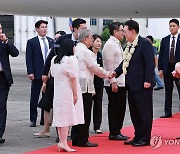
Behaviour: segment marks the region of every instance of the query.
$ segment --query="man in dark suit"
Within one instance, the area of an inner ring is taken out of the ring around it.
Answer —
[[[27,73],[29,78],[32,82],[31,87],[30,108],[30,126],[32,127],[36,127],[37,113],[37,106],[39,98],[40,92],[42,85],[42,73],[46,59],[47,56],[51,48],[53,48],[54,42],[54,40],[53,39],[46,36],[47,32],[47,26],[48,22],[43,20],[40,20],[35,23],[35,27],[38,34],[39,35],[35,37],[29,40],[28,39],[26,50],[26,59]],[[44,122],[43,115],[43,113],[41,113],[41,122]]]
[[[174,79],[172,75],[172,71],[174,71],[175,67],[175,63],[180,61],[180,35],[178,34],[179,26],[179,21],[176,19],[171,19],[169,22],[169,29],[171,34],[167,36],[162,39],[161,44],[159,58],[158,64],[159,76],[164,78],[165,92],[165,105],[164,109],[165,113],[161,118],[168,118],[172,117],[172,98],[173,86],[173,81],[175,81],[176,86],[178,90],[179,97],[180,99],[180,88],[178,85],[178,83],[179,79],[175,78]]]
[[[13,79],[12,77],[10,64],[9,59],[9,55],[13,56],[11,57],[16,57],[19,55],[19,51],[17,49],[13,44],[8,41],[8,39],[4,33],[2,33],[2,26],[0,22],[0,144],[2,144],[6,141],[4,140],[6,139],[2,138],[5,131],[6,122],[7,112],[7,101],[9,90],[11,86],[13,83]]]
[[[125,79],[126,87],[128,91],[128,100],[130,112],[131,119],[135,130],[135,137],[131,140],[123,142],[125,145],[140,146],[145,146],[150,145],[151,132],[152,126],[153,113],[152,100],[153,83],[154,73],[154,67],[155,67],[153,50],[151,45],[148,40],[138,35],[139,31],[139,24],[135,21],[129,20],[125,22],[124,35],[128,41],[127,46],[123,54],[123,62],[115,69],[114,76],[118,77],[120,74],[125,73]]]

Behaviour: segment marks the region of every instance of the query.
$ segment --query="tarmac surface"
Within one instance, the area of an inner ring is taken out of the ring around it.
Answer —
[[[14,83],[10,91],[8,99],[8,114],[5,134],[3,136],[6,140],[5,144],[0,145],[0,154],[18,154],[29,151],[49,146],[56,144],[55,141],[57,136],[56,133],[55,128],[51,128],[50,133],[51,131],[51,138],[34,138],[33,134],[41,130],[44,127],[39,125],[39,118],[38,116],[37,127],[33,127],[33,128],[29,126],[30,122],[29,121],[29,109],[30,87],[31,83],[27,77],[26,73],[25,58],[25,54],[21,52],[19,56],[15,58],[10,58],[11,62],[12,71],[14,79]],[[154,113],[154,119],[158,118],[164,114],[164,90],[154,91],[153,105]],[[107,107],[108,102],[107,101],[107,96],[104,90],[103,105],[103,115],[102,128],[101,126],[102,131],[108,131]],[[174,88],[173,99],[173,113],[179,112],[179,100],[176,87]],[[124,126],[132,125],[131,120],[129,114],[129,109],[127,104],[126,117],[125,115]],[[94,133],[93,126],[91,122],[90,130],[90,134],[93,135]]]

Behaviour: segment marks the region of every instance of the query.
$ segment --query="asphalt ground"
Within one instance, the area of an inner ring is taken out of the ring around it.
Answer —
[[[37,127],[29,127],[29,109],[30,87],[30,82],[26,75],[25,58],[25,53],[20,53],[19,57],[14,58],[10,58],[11,62],[12,71],[15,82],[11,88],[8,99],[8,113],[6,129],[4,136],[3,136],[6,140],[5,144],[0,145],[0,154],[18,154],[32,150],[56,144],[55,141],[57,136],[54,128],[51,128],[50,133],[51,131],[51,138],[34,138],[33,134],[39,131],[44,127],[39,125],[39,116],[38,118]],[[164,114],[164,90],[154,91],[153,95],[153,99],[154,119],[158,118]],[[102,126],[101,128],[103,132],[108,131],[107,107],[108,105],[106,92],[104,90],[103,105],[103,114]],[[179,100],[176,88],[174,88],[173,99],[173,108],[172,106],[173,113],[179,112]],[[124,126],[132,125],[131,120],[129,114],[129,109],[127,104],[127,108],[124,122]],[[90,134],[93,135],[94,133],[93,126],[91,122],[90,130]],[[180,134],[177,134],[178,137]]]

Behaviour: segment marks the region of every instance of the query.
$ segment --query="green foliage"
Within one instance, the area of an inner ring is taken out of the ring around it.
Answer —
[[[102,34],[101,35],[103,41],[105,42],[109,39],[110,35],[110,33],[108,27],[105,27],[103,30]]]
[[[160,47],[161,41],[160,39],[155,39],[154,42],[153,46],[155,46],[156,47],[158,52],[160,51]]]

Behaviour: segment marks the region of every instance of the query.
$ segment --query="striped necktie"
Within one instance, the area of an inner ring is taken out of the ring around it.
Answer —
[[[44,58],[46,61],[48,51],[48,47],[46,42],[45,39],[46,38],[42,38],[44,45],[45,52],[44,53]]]
[[[169,61],[172,65],[175,61],[174,53],[175,43],[175,37],[173,35],[173,39],[171,45],[170,52],[170,56]]]

